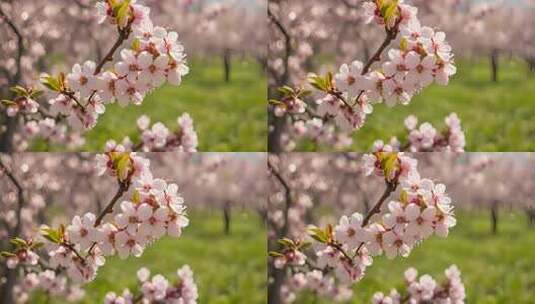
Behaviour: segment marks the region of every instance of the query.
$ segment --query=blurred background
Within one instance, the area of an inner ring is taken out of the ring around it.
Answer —
[[[354,143],[348,151],[368,151],[375,139],[387,139],[394,135],[403,137],[403,119],[412,113],[422,122],[426,121],[436,125],[442,125],[444,117],[455,111],[462,120],[467,138],[467,151],[532,151],[535,147],[535,123],[532,118],[535,114],[534,100],[535,92],[535,39],[534,26],[535,0],[408,0],[404,2],[417,6],[420,23],[445,32],[455,55],[458,72],[447,87],[432,86],[415,96],[409,106],[390,108],[383,105],[377,106],[364,127],[353,135]],[[308,0],[270,0],[269,8],[273,15],[286,31],[291,42],[289,49],[286,44],[287,38],[274,23],[270,23],[270,32],[268,80],[270,87],[270,96],[276,96],[276,88],[286,84],[301,86],[310,72],[321,74],[329,71],[336,72],[341,64],[359,60],[365,62],[369,59],[384,39],[384,30],[374,24],[365,25],[361,0],[312,1]],[[299,150],[313,150],[313,145],[306,145]]]
[[[264,154],[256,153],[219,154],[203,153],[188,155],[173,153],[142,154],[151,160],[151,170],[155,176],[177,184],[187,207],[190,223],[178,240],[166,237],[147,248],[141,257],[122,260],[117,257],[108,258],[105,266],[100,269],[96,280],[84,286],[86,294],[81,303],[102,303],[107,292],[112,291],[120,294],[124,288],[136,289],[136,273],[140,267],[148,267],[154,274],[159,273],[170,278],[174,277],[177,269],[185,264],[191,265],[199,291],[199,303],[265,303],[266,291],[266,230],[265,225],[267,180]],[[109,176],[96,177],[93,154],[63,154],[23,153],[12,156],[0,155],[2,162],[9,167],[24,189],[25,202],[18,216],[16,190],[6,177],[0,174],[0,250],[9,250],[8,240],[19,223],[23,236],[29,237],[37,234],[41,223],[55,227],[63,223],[69,223],[73,216],[91,212],[96,214],[103,209],[117,190],[116,182]],[[48,298],[42,294],[34,294],[29,303],[65,303],[65,298]],[[6,263],[0,264],[0,291],[5,281]]]
[[[110,106],[97,127],[87,134],[83,151],[101,151],[107,139],[121,140],[125,136],[136,137],[136,119],[143,114],[148,115],[152,120],[174,125],[177,118],[185,111],[191,114],[199,135],[199,151],[265,151],[266,121],[265,103],[266,99],[266,79],[265,75],[267,30],[265,9],[266,0],[145,0],[139,2],[151,7],[151,18],[155,23],[178,33],[187,53],[190,72],[179,87],[165,86],[146,97],[142,106],[123,109],[116,105]],[[37,86],[39,74],[43,72],[54,73],[70,71],[73,64],[91,60],[98,62],[112,45],[116,37],[115,28],[106,24],[98,24],[95,6],[96,0],[50,0],[44,1],[22,0],[18,1],[4,0],[0,2],[0,9],[18,29],[22,37],[22,46],[18,42],[18,38],[7,24],[0,19],[0,98],[9,99],[8,88],[17,84]],[[55,149],[35,142],[32,150]],[[1,118],[0,124],[6,125],[6,118]]]
[[[409,257],[389,260],[385,257],[374,258],[374,264],[367,269],[365,278],[353,286],[354,294],[352,303],[370,303],[374,293],[380,291],[387,293],[393,288],[403,289],[403,272],[410,267],[415,267],[421,275],[440,276],[445,268],[455,264],[460,268],[467,295],[466,303],[533,303],[535,280],[535,258],[533,251],[535,240],[535,175],[532,169],[535,164],[535,155],[527,153],[468,153],[460,155],[444,153],[422,153],[410,155],[418,160],[418,169],[422,177],[430,178],[436,183],[444,183],[455,208],[457,223],[446,239],[432,237],[414,248]],[[337,223],[341,215],[349,215],[355,212],[367,214],[384,191],[384,181],[377,176],[365,177],[362,172],[360,154],[324,153],[293,153],[276,156],[271,154],[269,160],[287,182],[293,198],[293,204],[286,210],[285,189],[275,177],[271,177],[268,218],[269,250],[278,248],[275,241],[284,235],[296,238],[303,238],[309,224],[322,227]],[[301,294],[295,303],[331,303],[331,301],[314,297],[309,294]],[[283,227],[287,227],[289,234],[282,234]],[[397,193],[390,198],[399,197]]]

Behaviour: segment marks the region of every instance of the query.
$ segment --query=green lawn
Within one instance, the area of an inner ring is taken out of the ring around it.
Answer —
[[[265,74],[257,62],[251,59],[243,60],[234,59],[230,83],[224,83],[222,64],[218,59],[192,59],[189,64],[191,71],[183,80],[183,84],[178,87],[166,86],[157,90],[147,97],[141,106],[130,106],[123,109],[116,104],[108,106],[96,127],[87,134],[87,144],[83,147],[83,151],[101,151],[107,139],[121,140],[127,135],[136,139],[137,132],[136,121],[138,117],[144,114],[150,116],[153,122],[161,121],[171,128],[177,128],[176,119],[184,112],[188,112],[194,120],[199,138],[199,151],[221,152],[232,151],[266,151],[267,123],[265,103],[267,99],[266,82]],[[41,143],[36,145],[35,149],[40,150],[52,149],[57,150],[62,147],[47,147]]]
[[[458,74],[454,76],[449,86],[443,87],[435,85],[425,89],[413,99],[409,106],[397,106],[391,109],[383,104],[376,106],[373,114],[368,116],[368,120],[364,127],[353,135],[354,145],[348,150],[368,151],[376,139],[389,140],[391,136],[396,135],[402,139],[406,134],[403,122],[408,115],[413,114],[417,116],[420,122],[430,121],[435,127],[442,129],[444,125],[443,119],[451,112],[455,112],[460,116],[466,133],[467,143],[466,151],[530,151],[535,150],[535,97],[535,75],[528,76],[526,64],[519,61],[502,58],[500,63],[499,82],[494,84],[490,79],[490,71],[488,62],[484,59],[478,61],[458,60]],[[313,149],[312,145],[305,145],[304,149]]]
[[[222,217],[219,213],[195,212],[190,215],[191,226],[186,229],[180,239],[164,239],[159,241],[145,251],[141,258],[130,258],[126,260],[121,260],[117,258],[110,258],[100,270],[97,279],[86,286],[87,295],[82,303],[102,303],[105,294],[109,291],[120,293],[127,287],[133,290],[136,285],[136,273],[139,268],[144,266],[150,269],[153,274],[161,273],[172,281],[176,278],[176,270],[184,264],[189,264],[194,272],[200,295],[199,303],[229,304],[234,303],[265,303],[266,295],[266,230],[256,214],[234,210],[230,236],[224,236],[222,228]],[[44,301],[37,300],[31,303],[44,303]]]
[[[382,257],[375,260],[373,265],[368,269],[366,277],[354,287],[355,297],[351,303],[370,303],[373,292],[380,291],[387,293],[394,287],[399,288],[403,286],[403,271],[409,267],[414,267],[419,270],[420,275],[428,273],[440,281],[443,277],[443,270],[455,263],[461,270],[467,293],[467,303],[487,304],[496,303],[535,303],[535,229],[528,230],[524,214],[509,214],[502,210],[498,236],[493,236],[490,232],[490,223],[488,214],[465,213],[458,217],[458,224],[447,239],[442,239],[435,237],[427,240],[414,250],[407,259],[399,258],[392,261]],[[313,303],[310,299],[298,303]],[[317,301],[317,303],[330,303],[327,301]]]

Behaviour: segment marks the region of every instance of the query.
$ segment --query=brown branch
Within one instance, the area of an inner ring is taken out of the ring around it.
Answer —
[[[101,72],[105,64],[109,61],[113,61],[113,56],[117,50],[129,37],[132,31],[131,28],[133,20],[134,19],[130,20],[126,27],[122,29],[118,27],[119,36],[114,44],[107,54],[105,55],[97,66],[94,74],[97,75]]]
[[[14,236],[18,236],[20,234],[22,226],[21,219],[22,207],[23,209],[24,203],[24,194],[22,186],[18,180],[14,175],[0,159],[0,168],[2,172],[6,175],[11,182],[16,188],[17,189],[18,205],[16,214],[17,222],[15,227],[13,233]]]
[[[61,244],[70,250],[81,260],[84,265],[85,263],[85,258],[83,258],[80,254],[74,247],[72,244],[65,242]]]
[[[381,55],[384,50],[389,46],[392,41],[396,39],[397,35],[399,32],[399,26],[402,19],[403,18],[398,18],[398,19],[393,27],[389,29],[389,28],[385,27],[386,32],[386,36],[384,41],[383,42],[374,54],[368,61],[364,67],[361,74],[364,75],[368,73],[370,69],[373,64],[374,63],[381,60]]]
[[[16,62],[17,64],[17,71],[13,79],[15,83],[19,82],[21,77],[21,61],[23,54],[25,50],[23,41],[23,37],[20,31],[16,25],[4,12],[0,6],[0,17],[4,20],[14,33],[17,37],[18,45],[18,50]]]
[[[387,182],[386,184],[386,188],[384,192],[375,205],[372,209],[363,220],[362,227],[363,227],[367,226],[370,221],[372,216],[380,212],[382,207],[382,206],[388,197],[396,190],[397,186],[397,182]]]
[[[281,83],[284,83],[283,84],[287,82],[289,77],[289,59],[293,51],[292,45],[291,42],[291,37],[290,35],[284,26],[274,15],[268,7],[268,16],[272,23],[274,24],[284,37],[285,41],[285,45],[284,68],[284,72],[282,76],[282,80]]]
[[[103,218],[108,214],[112,212],[115,205],[125,192],[129,190],[130,184],[129,182],[122,182],[120,183],[119,184],[119,188],[117,192],[112,199],[108,204],[105,209],[101,212],[97,219],[96,219],[94,227],[98,227],[102,222]]]
[[[292,204],[293,204],[291,194],[291,190],[287,182],[271,163],[268,159],[268,166],[270,171],[276,178],[283,187],[285,191],[286,204],[285,209],[284,215],[285,217],[284,225],[282,229],[282,234],[283,236],[287,234],[288,230],[288,212]]]

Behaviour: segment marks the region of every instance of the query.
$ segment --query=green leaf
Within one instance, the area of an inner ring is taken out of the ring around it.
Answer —
[[[398,154],[394,152],[389,152],[391,153],[381,153],[380,160],[382,169],[385,176],[388,179],[393,176],[394,173],[399,169]]]
[[[13,101],[9,100],[1,100],[0,102],[4,104],[9,106],[10,105],[15,105],[17,104]]]
[[[116,12],[117,23],[120,25],[126,25],[127,22],[130,17],[130,4],[131,0],[124,0],[121,4],[117,6],[117,14]]]
[[[402,39],[401,37],[400,45],[400,49],[403,51],[407,51],[408,49],[408,39],[404,37]]]
[[[4,257],[15,257],[16,255],[10,252],[5,251],[2,251],[1,253],[0,251],[0,255]]]
[[[140,50],[141,46],[140,40],[137,38],[135,38],[132,43],[132,44],[131,48],[136,51],[139,50]]]
[[[119,178],[122,181],[126,180],[133,168],[129,153],[117,153],[115,158],[114,161],[116,171]]]
[[[294,91],[291,87],[287,86],[282,86],[284,87],[279,87],[278,90],[281,93],[286,96],[293,96],[295,92]]]
[[[384,19],[386,24],[390,24],[393,20],[393,19],[397,17],[398,9],[398,0],[391,0],[387,2],[389,3],[385,3],[384,7],[381,9],[382,15]]]
[[[140,191],[134,190],[132,197],[132,202],[135,204],[139,204],[141,201],[141,196],[139,192]]]
[[[326,232],[319,228],[315,227],[309,229],[309,234],[312,238],[321,243],[327,243],[329,239],[329,238]]]
[[[311,76],[313,77],[309,77],[309,83],[315,88],[321,91],[328,91],[328,88],[327,83],[322,77],[318,76]]]
[[[44,246],[44,243],[42,242],[35,242],[37,243],[33,243],[30,247],[32,249],[38,249]]]
[[[274,99],[270,99],[267,101],[271,104],[276,105],[286,105],[282,102]]]
[[[295,244],[293,240],[287,238],[283,238],[278,240],[278,243],[285,247],[290,248],[294,248],[295,246]]]
[[[61,243],[63,234],[60,231],[50,228],[47,227],[42,229],[42,233],[43,237],[53,243],[57,244]]]
[[[41,97],[44,93],[44,92],[40,90],[36,90],[36,91],[31,92],[30,97],[34,99]]]
[[[60,80],[55,78],[55,77],[48,75],[46,75],[41,78],[41,83],[50,90],[57,92],[60,92],[61,90],[62,85],[60,84]]]
[[[19,248],[27,247],[27,242],[21,238],[15,237],[10,240],[10,244],[11,243]]]
[[[284,257],[284,255],[278,252],[272,251],[271,250],[268,254],[270,255],[268,256],[275,257]]]
[[[400,194],[400,201],[405,204],[408,203],[408,195],[407,191],[403,190],[402,190]]]
[[[312,245],[310,242],[305,242],[301,243],[298,247],[299,250],[304,250],[308,248]]]
[[[17,86],[11,87],[10,90],[12,92],[16,94],[18,95],[16,96],[27,96],[28,94],[27,90],[23,87],[18,85]]]

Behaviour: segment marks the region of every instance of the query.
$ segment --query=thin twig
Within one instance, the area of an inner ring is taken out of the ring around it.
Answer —
[[[285,41],[285,54],[283,62],[284,64],[284,72],[282,76],[282,80],[281,83],[286,83],[289,77],[289,59],[293,51],[291,40],[291,36],[290,35],[284,26],[274,15],[268,7],[268,16],[269,18],[278,29],[284,37]]]
[[[18,236],[20,234],[21,230],[21,217],[22,209],[24,205],[24,194],[23,189],[21,184],[11,171],[5,165],[0,158],[0,168],[7,177],[16,188],[17,190],[18,201],[18,205],[16,214],[17,222],[15,227],[13,233],[14,236]]]
[[[132,32],[131,28],[133,20],[130,20],[126,27],[122,29],[118,27],[119,36],[118,38],[112,47],[108,52],[102,59],[96,68],[94,74],[97,75],[101,72],[105,64],[109,61],[113,61],[113,56],[117,50],[123,43],[125,41],[129,38],[130,33]]]
[[[271,163],[268,159],[268,166],[270,171],[276,178],[278,180],[285,190],[285,199],[286,203],[284,217],[285,215],[284,227],[283,225],[282,231],[282,235],[286,235],[288,231],[288,212],[292,204],[293,204],[291,194],[291,190],[287,182]]]
[[[117,202],[122,196],[129,188],[130,186],[129,182],[123,182],[119,184],[119,187],[117,192],[109,203],[96,220],[95,223],[94,227],[98,227],[102,222],[103,218],[108,214],[112,212],[114,207]]]
[[[25,51],[25,49],[23,41],[23,37],[20,31],[16,25],[4,12],[0,6],[0,16],[4,20],[14,33],[17,37],[18,45],[18,50],[16,62],[17,64],[17,71],[14,77],[14,82],[19,82],[21,77],[21,61],[23,54]]]
[[[380,212],[383,204],[390,195],[396,190],[397,186],[397,182],[387,182],[386,184],[386,188],[384,192],[370,212],[367,215],[364,219],[362,223],[362,227],[363,227],[367,226],[372,216]]]

